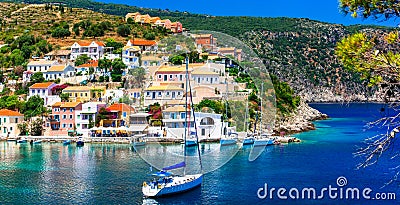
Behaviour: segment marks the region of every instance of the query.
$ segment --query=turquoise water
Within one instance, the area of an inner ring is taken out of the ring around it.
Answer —
[[[366,122],[381,116],[381,105],[373,104],[352,104],[345,106],[337,104],[314,104],[313,106],[333,117],[328,120],[316,122],[317,130],[295,135],[303,140],[303,142],[277,146],[267,147],[257,160],[252,162],[248,161],[250,146],[242,149],[224,166],[205,175],[201,188],[176,196],[154,200],[144,200],[141,191],[142,180],[149,180],[150,166],[128,145],[86,144],[78,149],[75,145],[64,146],[60,143],[44,143],[40,145],[18,144],[14,142],[0,142],[0,204],[138,204],[148,203],[169,204],[325,204],[397,204],[400,200],[383,201],[331,199],[327,198],[321,200],[295,199],[281,200],[275,197],[271,199],[259,199],[256,192],[267,183],[268,187],[301,189],[305,187],[313,187],[317,190],[331,185],[338,187],[336,180],[341,176],[347,177],[347,187],[370,188],[375,192],[393,192],[400,195],[398,183],[393,183],[381,189],[383,185],[393,177],[395,171],[389,168],[397,166],[397,162],[384,155],[378,164],[361,170],[355,170],[356,164],[361,160],[353,157],[356,147],[362,145],[362,140],[379,132],[378,129],[365,130],[364,126]],[[219,149],[217,144],[207,144],[202,149],[202,154],[207,154],[208,150],[217,150],[204,162],[208,167],[225,159],[223,153],[232,152],[229,148]],[[156,157],[169,150],[175,150],[182,145],[175,145],[157,149],[152,146],[145,148]],[[389,150],[388,155],[394,154],[398,145],[394,144],[393,150]]]

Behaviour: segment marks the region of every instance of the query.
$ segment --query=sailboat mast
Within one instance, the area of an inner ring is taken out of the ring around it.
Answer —
[[[188,82],[189,78],[188,73],[188,63],[189,65],[188,53],[186,56],[186,65],[185,82],[185,124],[184,129],[185,127],[184,140],[184,161],[186,165],[186,141],[188,134],[188,126],[187,128],[188,122],[188,112],[187,114],[188,108],[188,87],[189,83]],[[185,165],[184,170],[184,174],[185,176],[186,167]]]
[[[228,121],[228,81],[227,79],[229,74],[229,70],[228,73],[225,77],[226,90],[225,99],[225,107],[226,121]],[[223,131],[225,131],[224,134],[225,138],[227,135],[227,125],[224,122],[224,126],[226,129]]]
[[[248,97],[247,95],[246,102],[246,108],[245,117],[244,126],[244,130],[247,134],[247,130],[248,116]]]
[[[261,86],[260,99],[261,97],[260,106],[260,136],[262,133],[262,107],[263,99],[262,101],[263,97],[263,82],[262,82]]]

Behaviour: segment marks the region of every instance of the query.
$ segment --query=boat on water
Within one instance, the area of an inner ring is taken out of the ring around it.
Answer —
[[[42,140],[35,140],[31,143],[34,144],[41,144],[42,142]]]
[[[71,140],[64,140],[63,143],[63,145],[67,145],[71,144]]]
[[[235,145],[237,143],[238,139],[238,133],[231,133],[228,137],[224,137],[220,139],[220,144],[221,146],[228,145]]]
[[[254,144],[255,137],[254,139],[253,135],[249,134],[251,135],[249,135],[243,139],[243,145],[250,145]]]
[[[137,134],[139,135],[134,135],[132,140],[131,144],[136,147],[139,146],[145,146],[146,144],[146,142],[144,138],[147,135],[145,134],[139,134],[141,135]]]
[[[146,197],[157,197],[185,192],[200,186],[202,182],[203,176],[202,172],[194,174],[186,174],[187,147],[189,143],[192,144],[198,145],[198,136],[195,131],[195,136],[191,135],[190,128],[191,126],[187,123],[190,119],[190,115],[186,115],[185,120],[184,129],[185,127],[184,136],[184,144],[183,149],[184,157],[184,161],[171,166],[165,167],[160,171],[152,175],[159,178],[155,179],[149,182],[143,182],[142,189],[143,195]],[[185,100],[185,113],[188,113],[189,107],[194,114],[194,109],[191,90],[190,85],[188,74],[188,57],[186,57],[186,93],[190,93],[190,104],[188,104],[188,95],[186,95]],[[175,175],[167,171],[172,170],[178,169],[183,167],[183,176]],[[202,170],[202,166],[201,159],[200,150],[199,146],[196,146],[200,166],[200,170]],[[195,130],[197,130],[197,127],[195,123],[194,126]]]
[[[80,147],[83,146],[84,146],[84,142],[82,137],[79,137],[77,141],[76,142],[76,146]]]
[[[27,139],[25,138],[21,138],[16,141],[18,143],[27,143]]]
[[[203,176],[202,174],[187,175],[181,176],[175,176],[170,172],[166,171],[179,168],[186,166],[184,161],[175,165],[169,167],[165,167],[159,172],[153,174],[151,175],[159,178],[149,182],[144,182],[142,187],[142,191],[145,197],[158,197],[168,195],[175,194],[191,190],[201,185]]]
[[[186,139],[184,143],[187,147],[197,146],[198,144],[197,143],[197,139],[193,138],[188,138],[190,139]]]

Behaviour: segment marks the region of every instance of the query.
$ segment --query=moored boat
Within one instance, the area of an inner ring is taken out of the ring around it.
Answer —
[[[131,144],[136,147],[138,146],[142,146],[146,145],[146,142],[144,138],[147,135],[143,134],[139,134],[141,135],[135,135],[132,139],[132,140]]]
[[[16,141],[18,143],[27,143],[27,139],[25,138],[21,138]]]
[[[77,141],[76,142],[76,146],[80,147],[83,146],[84,146],[84,142],[82,137],[79,137]]]
[[[220,139],[220,144],[221,146],[228,145],[233,145],[237,143],[238,139],[238,133],[231,133],[228,137],[224,137]]]
[[[245,137],[243,140],[243,145],[249,145],[254,144],[254,140],[255,140],[253,136],[252,135]]]
[[[35,140],[31,143],[36,144],[41,144],[42,142],[42,140]]]
[[[63,145],[67,145],[71,144],[71,140],[64,140],[63,143]]]

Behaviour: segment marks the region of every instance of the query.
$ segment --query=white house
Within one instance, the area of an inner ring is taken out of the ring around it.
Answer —
[[[130,47],[133,46],[138,46],[142,52],[144,51],[157,50],[158,46],[157,47],[157,42],[153,40],[140,39],[134,38],[136,39],[131,39],[127,42],[126,46]]]
[[[24,115],[16,111],[14,111],[6,109],[1,109],[0,112],[0,136],[4,137],[11,136],[16,136],[20,134],[20,132],[18,128],[18,124],[22,123],[24,120]]]
[[[190,121],[190,127],[191,133],[197,132],[199,139],[219,139],[223,133],[225,128],[227,123],[222,122],[222,115],[213,113],[194,112],[194,118],[192,112],[190,111],[185,112],[184,106],[173,106],[175,107],[170,107],[162,111],[163,117],[163,122],[165,129],[166,137],[176,138],[180,138],[183,136],[185,129],[185,121],[186,115],[190,115],[187,120]],[[195,129],[194,122],[196,123],[197,130]]]
[[[219,73],[214,72],[205,70],[198,69],[193,71],[192,70],[191,76],[194,81],[195,84],[219,84],[220,82],[219,77]]]
[[[104,50],[105,44],[102,42],[97,41],[87,42],[81,41],[79,42],[75,42],[71,47],[71,57],[70,55],[71,60],[75,60],[78,56],[86,54],[87,56],[93,60],[97,60],[102,58],[104,54]]]
[[[45,72],[51,67],[54,65],[57,65],[57,61],[51,61],[40,59],[42,60],[32,61],[27,64],[27,70],[23,72],[23,82],[29,82],[32,75],[37,72]]]
[[[95,125],[96,117],[96,116],[101,107],[105,108],[106,107],[106,103],[100,102],[89,102],[87,103],[82,104],[82,110],[76,110],[75,113],[75,125],[77,133],[80,133],[84,135],[82,136],[87,136],[90,132],[90,127]]]
[[[36,83],[29,87],[29,92],[27,98],[28,99],[33,96],[37,95],[43,99],[44,100],[44,104],[45,106],[54,104],[55,102],[59,102],[62,100],[58,97],[60,96],[53,96],[52,93],[52,88],[58,85],[52,82],[46,82],[44,83]]]
[[[128,69],[136,68],[139,67],[139,58],[140,48],[137,46],[124,46],[122,50],[122,59],[123,63],[127,66]]]
[[[181,100],[183,99],[184,89],[180,87],[178,87],[174,85],[161,85],[159,86],[151,86],[145,89],[144,92],[144,105],[147,106],[156,102],[160,103],[160,105],[162,105],[168,103],[168,101],[175,100]]]
[[[75,71],[76,72],[74,67],[70,65],[62,64],[60,65],[54,65],[47,70],[47,72],[43,72],[43,76],[45,79],[46,80],[55,80],[59,78],[63,78],[76,76],[75,75]]]

